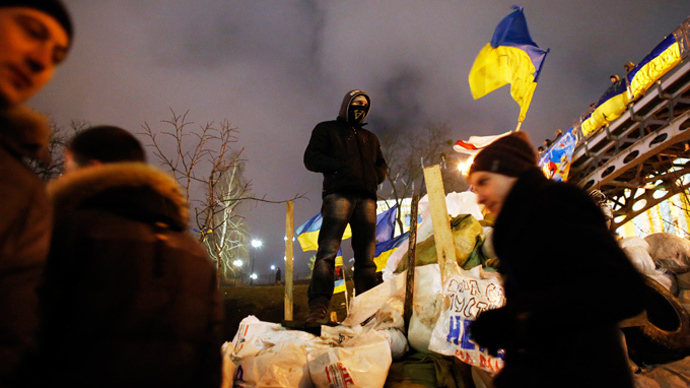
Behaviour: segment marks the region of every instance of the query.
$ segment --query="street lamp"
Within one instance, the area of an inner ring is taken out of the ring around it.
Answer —
[[[251,263],[250,274],[251,272],[250,279],[250,285],[254,284],[253,283],[253,280],[257,278],[257,276],[254,272],[254,268],[255,258],[256,254],[255,251],[262,246],[262,241],[258,239],[252,239],[251,242],[251,246],[255,249],[251,251]]]

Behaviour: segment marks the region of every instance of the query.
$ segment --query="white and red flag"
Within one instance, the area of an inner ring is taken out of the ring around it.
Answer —
[[[511,131],[502,134],[491,136],[472,136],[466,141],[462,140],[458,140],[453,147],[456,152],[465,154],[470,155],[474,155],[482,149],[490,144],[494,141],[498,139],[511,133]]]

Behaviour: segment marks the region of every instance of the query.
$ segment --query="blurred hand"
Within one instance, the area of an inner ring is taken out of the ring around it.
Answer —
[[[474,322],[469,326],[470,338],[482,347],[486,349],[490,354],[495,356],[498,350],[507,348],[516,336],[516,318],[514,314],[505,307],[500,308],[486,311],[480,314]]]

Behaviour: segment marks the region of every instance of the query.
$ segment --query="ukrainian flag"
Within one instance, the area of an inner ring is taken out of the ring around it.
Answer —
[[[380,242],[376,244],[374,259],[377,267],[377,272],[382,270],[386,267],[388,259],[393,252],[402,244],[409,239],[409,232],[406,232],[396,237],[384,242]]]
[[[485,46],[477,56],[469,75],[469,84],[474,99],[478,99],[508,83],[511,83],[511,95],[521,108],[518,122],[523,122],[531,101],[545,57],[549,50],[540,49],[530,36],[522,7],[512,6],[516,10],[506,17],[498,24],[490,43]]]
[[[627,87],[626,80],[619,80],[611,85],[602,96],[597,103],[595,109],[581,124],[581,128],[583,136],[588,136],[596,131],[597,129],[619,117],[627,109],[627,105],[631,100],[630,93]]]
[[[657,80],[667,73],[671,69],[682,61],[680,47],[673,34],[670,34],[660,43],[627,75],[633,99],[637,99],[642,96],[653,84]]]
[[[395,223],[397,216],[397,211],[398,205],[397,202],[394,206],[378,215],[377,214],[376,229],[376,242],[381,242],[386,241],[392,238],[394,234],[395,227]]]
[[[316,250],[318,249],[318,237],[322,224],[322,215],[319,213],[298,227],[295,231],[297,235],[297,238],[303,251]],[[342,238],[343,240],[351,237],[352,233],[349,224],[348,224]]]

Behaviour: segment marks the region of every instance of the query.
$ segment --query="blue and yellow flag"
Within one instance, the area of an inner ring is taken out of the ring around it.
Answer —
[[[653,84],[657,80],[667,73],[671,69],[682,61],[680,47],[674,35],[670,33],[665,39],[654,48],[627,76],[630,86],[632,98],[637,99],[643,95]]]
[[[503,19],[498,25],[490,42],[478,54],[469,75],[469,84],[474,99],[478,99],[510,82],[511,85],[511,95],[521,108],[518,122],[523,122],[531,101],[545,57],[549,50],[540,49],[530,36],[522,7],[514,6],[515,11]]]
[[[669,71],[681,62],[680,48],[674,35],[670,34],[660,43],[632,70],[628,73],[624,79],[615,83],[606,90],[598,102],[593,112],[583,120],[581,126],[582,134],[586,137],[590,136],[603,126],[617,118],[626,111],[628,102],[636,100],[643,96],[652,85]]]
[[[343,263],[342,252],[340,249],[335,260],[334,287],[334,294],[340,293],[346,291],[346,286],[343,269]]]
[[[627,87],[627,82],[625,79],[614,82],[604,93],[596,104],[594,111],[581,122],[581,131],[584,136],[589,136],[605,124],[610,122],[617,118],[627,110],[627,105],[631,100],[630,93]]]
[[[374,258],[377,268],[377,272],[382,271],[386,267],[388,259],[392,253],[406,241],[409,239],[409,232],[406,232],[398,236],[387,241],[381,242],[376,243]]]
[[[383,242],[389,240],[393,238],[395,227],[395,223],[397,216],[397,212],[398,204],[396,203],[393,207],[377,215],[376,228],[376,242]]]
[[[298,227],[295,231],[298,240],[303,251],[316,250],[318,249],[318,237],[322,224],[322,215],[319,213]],[[342,239],[346,239],[352,237],[351,229],[348,223]]]

